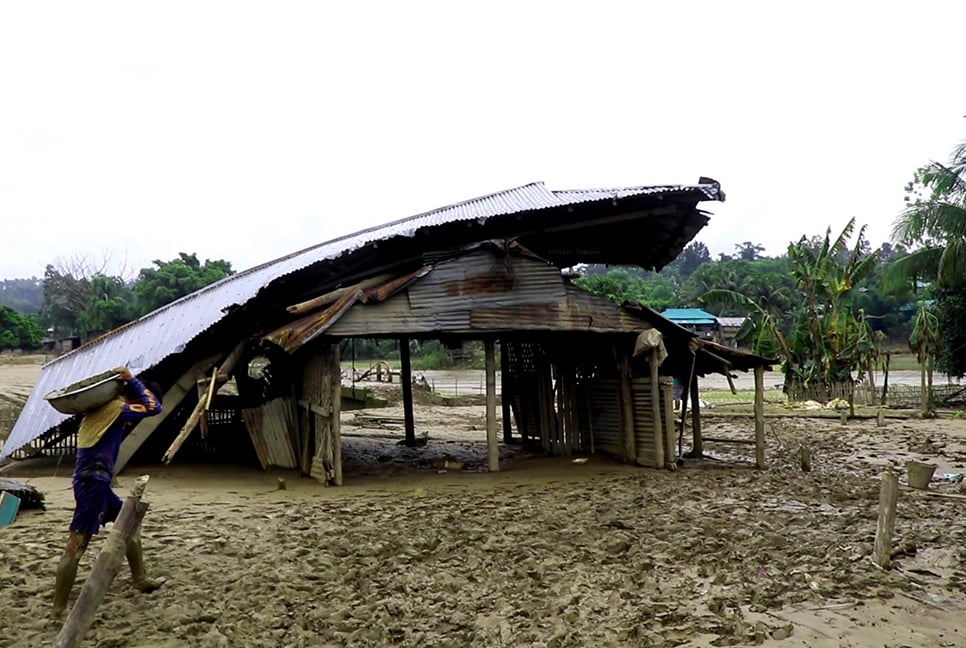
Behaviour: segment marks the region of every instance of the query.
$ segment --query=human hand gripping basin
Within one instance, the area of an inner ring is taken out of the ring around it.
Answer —
[[[101,406],[118,397],[124,385],[121,374],[114,370],[110,370],[82,380],[61,389],[55,390],[44,396],[45,400],[60,413],[71,415],[81,414]]]

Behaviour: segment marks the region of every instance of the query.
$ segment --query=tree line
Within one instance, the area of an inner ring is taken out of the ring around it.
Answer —
[[[966,263],[966,141],[954,149],[947,163],[932,162],[917,170],[907,187],[906,208],[895,218],[891,241],[873,250],[865,237],[865,229],[851,220],[836,237],[830,227],[823,236],[802,237],[790,243],[785,254],[772,258],[762,257],[763,247],[752,242],[738,244],[734,255],[720,255],[715,262],[704,244],[694,241],[662,272],[647,272],[634,268],[588,267],[580,285],[618,301],[635,300],[661,311],[670,307],[708,307],[718,316],[741,315],[749,317],[740,335],[755,353],[780,360],[787,382],[831,391],[833,387],[861,378],[873,368],[889,344],[905,343],[916,353],[923,370],[923,394],[929,393],[933,368],[958,379],[966,375]],[[932,409],[927,395],[923,409]]]
[[[221,260],[207,260],[202,263],[194,253],[179,253],[177,258],[167,261],[155,260],[150,267],[140,269],[134,280],[126,280],[123,276],[106,271],[106,262],[96,266],[81,258],[47,265],[43,278],[4,280],[0,286],[0,349],[39,349],[46,339],[78,338],[85,341],[138,318],[164,305],[234,273],[229,261]]]

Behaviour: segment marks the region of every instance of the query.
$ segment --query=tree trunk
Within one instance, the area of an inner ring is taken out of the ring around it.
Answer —
[[[891,354],[887,352],[884,367],[884,372],[882,393],[880,403],[881,406],[886,406],[887,402],[888,384],[889,372],[891,361]]]
[[[927,396],[926,373],[926,357],[924,344],[920,344],[918,352],[918,359],[920,364],[921,382],[921,413],[925,414],[929,411],[928,407],[929,407]]]

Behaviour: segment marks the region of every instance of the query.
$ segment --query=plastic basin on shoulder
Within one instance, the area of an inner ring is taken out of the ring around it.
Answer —
[[[108,371],[72,384],[67,387],[48,393],[44,398],[59,412],[70,415],[80,414],[99,407],[118,397],[122,390],[124,384],[119,373]]]

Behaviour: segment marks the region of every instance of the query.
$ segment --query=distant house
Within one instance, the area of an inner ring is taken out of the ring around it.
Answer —
[[[733,349],[738,349],[737,335],[747,319],[746,317],[717,317],[720,339],[716,340],[718,343]]]
[[[683,309],[668,309],[661,313],[662,316],[702,337],[703,339],[712,340],[716,340],[719,334],[719,327],[718,318],[711,314],[701,309],[693,308],[687,308]]]

